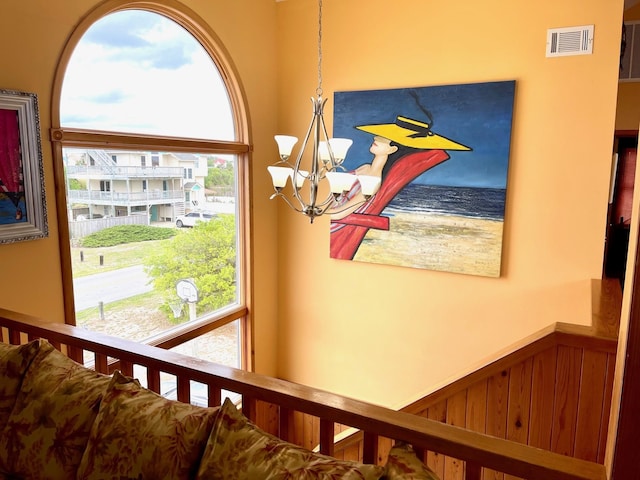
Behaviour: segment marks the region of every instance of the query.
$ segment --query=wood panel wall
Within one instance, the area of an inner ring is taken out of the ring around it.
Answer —
[[[569,333],[560,329],[485,367],[413,403],[403,410],[438,421],[526,444],[569,456],[604,464],[604,458],[617,344],[616,339]],[[464,476],[464,462],[427,451],[424,459],[442,480],[461,480]],[[294,419],[295,426],[291,441],[314,449],[313,434],[317,439],[318,419],[301,415]],[[362,437],[355,433],[336,444],[334,455],[341,459],[362,460]],[[378,461],[384,463],[392,442],[386,439],[380,439]],[[482,479],[511,480],[516,478],[485,469]]]

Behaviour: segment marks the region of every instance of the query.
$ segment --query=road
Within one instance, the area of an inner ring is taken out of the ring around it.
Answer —
[[[152,285],[148,285],[149,279],[144,270],[142,265],[133,266],[92,275],[80,277],[73,281],[74,286],[75,308],[76,312],[89,308],[98,306],[101,301],[105,304],[140,294],[149,292],[153,289]]]

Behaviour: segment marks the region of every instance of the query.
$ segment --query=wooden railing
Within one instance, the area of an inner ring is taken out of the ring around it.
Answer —
[[[362,459],[368,463],[376,463],[378,436],[411,443],[423,455],[429,450],[464,461],[464,480],[481,480],[481,466],[531,480],[603,480],[607,477],[603,465],[576,459],[509,441],[474,432],[407,413],[393,410],[279,379],[223,366],[154,347],[85,330],[67,325],[46,323],[25,315],[0,309],[0,340],[6,343],[18,344],[34,338],[44,338],[79,363],[84,363],[87,351],[91,354],[93,367],[98,371],[108,374],[115,364],[125,375],[133,375],[134,365],[146,367],[146,385],[153,391],[160,392],[160,380],[162,372],[176,376],[178,401],[190,402],[190,381],[199,382],[208,386],[208,401],[211,406],[220,405],[223,390],[240,394],[243,413],[260,426],[271,420],[265,411],[276,411],[277,434],[285,440],[290,438],[292,412],[300,412],[318,417],[320,421],[318,444],[320,452],[331,455],[334,447],[334,425],[339,424],[362,430],[364,434]]]
[[[530,338],[482,366],[472,368],[465,374],[404,407],[402,411],[423,417],[580,459],[604,464],[615,363],[617,342],[615,338],[599,336],[581,326],[557,324],[540,332],[536,338]],[[429,453],[426,463],[443,479],[458,479],[459,461]],[[349,430],[341,434],[335,446],[334,455],[340,457],[360,448],[363,432]],[[310,444],[306,436],[314,432],[312,428],[303,428],[295,438],[295,443]],[[379,442],[379,458],[384,458],[391,447],[391,442],[385,439]],[[500,475],[485,471],[484,478],[501,479]],[[306,426],[311,421],[303,417],[297,421]]]

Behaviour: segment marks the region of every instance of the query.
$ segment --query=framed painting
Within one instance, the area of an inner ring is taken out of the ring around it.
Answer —
[[[0,89],[0,244],[48,237],[48,230],[40,133],[38,103],[36,94]]]
[[[348,172],[355,173],[360,181],[355,183],[340,205],[334,207],[331,221],[330,252],[332,258],[493,277],[500,277],[504,220],[515,87],[515,80],[483,83],[362,91],[335,92],[333,137],[349,138],[354,142],[343,165]],[[375,179],[373,194],[367,184]]]

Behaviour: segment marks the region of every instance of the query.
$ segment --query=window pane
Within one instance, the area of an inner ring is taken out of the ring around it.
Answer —
[[[233,115],[226,87],[217,68],[204,48],[183,27],[161,15],[141,10],[124,10],[107,15],[93,24],[80,40],[69,62],[64,79],[61,98],[61,126],[120,132],[154,134],[178,137],[226,140],[235,140]]]
[[[238,304],[240,297],[238,275],[238,227],[236,205],[237,157],[229,155],[154,152],[158,159],[157,166],[143,166],[141,159],[150,157],[153,152],[66,148],[63,152],[65,166],[76,316],[77,324],[91,330],[140,341],[189,321],[208,317],[223,308]],[[191,179],[182,178],[186,167],[194,173]]]
[[[171,349],[173,351],[231,367],[240,368],[240,356],[239,352],[240,336],[240,330],[239,326],[240,322],[236,320],[213,331]]]

